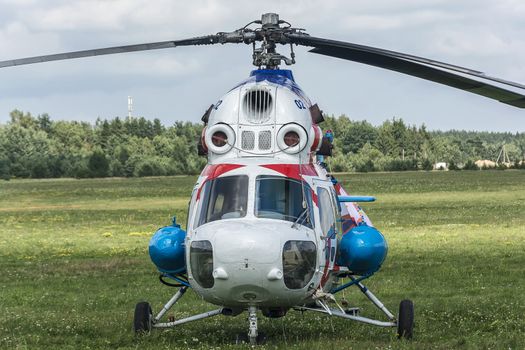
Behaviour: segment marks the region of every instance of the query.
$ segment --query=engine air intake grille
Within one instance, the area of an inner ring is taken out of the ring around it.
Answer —
[[[255,124],[260,124],[265,122],[269,120],[272,107],[272,97],[270,93],[267,89],[258,87],[248,91],[245,95],[243,101],[243,106],[244,112],[248,121]]]
[[[244,150],[253,150],[255,145],[255,135],[253,131],[242,131],[241,142],[241,148]]]
[[[258,136],[258,148],[261,150],[269,150],[271,147],[271,131],[269,130],[264,130],[266,131],[261,131]]]

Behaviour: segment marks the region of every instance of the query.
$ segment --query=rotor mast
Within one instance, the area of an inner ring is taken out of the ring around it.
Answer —
[[[283,29],[287,27],[281,28],[279,24],[288,23],[279,19],[279,15],[275,13],[266,13],[261,16],[261,28],[262,38],[260,47],[256,49],[254,41],[253,60],[253,64],[260,68],[264,65],[266,69],[278,69],[282,60],[287,65],[291,65],[295,63],[295,56],[293,52],[292,44],[290,44],[291,51],[290,58],[280,54],[276,50],[276,42],[285,43],[282,37]]]
[[[259,68],[272,69],[278,69],[282,61],[287,65],[291,65],[295,63],[295,57],[291,40],[287,36],[291,34],[300,35],[308,35],[302,32],[304,29],[290,27],[292,25],[286,21],[279,19],[279,15],[275,13],[266,13],[261,16],[261,20],[254,20],[243,27],[232,32],[220,32],[213,38],[211,43],[239,43],[252,44],[253,48],[253,64]],[[277,44],[290,45],[290,57],[281,54],[276,51]],[[258,24],[261,26],[254,29],[248,28],[253,24]],[[256,45],[260,42],[259,46]]]

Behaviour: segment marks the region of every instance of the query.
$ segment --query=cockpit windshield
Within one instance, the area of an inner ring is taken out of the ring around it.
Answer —
[[[313,224],[313,215],[311,189],[306,183],[293,179],[275,176],[262,175],[257,177],[256,182],[256,192],[255,217],[290,221],[299,224],[312,228]]]
[[[217,178],[206,182],[203,186],[201,194],[202,198],[202,205],[197,226],[210,222],[222,219],[228,219],[244,217],[246,215],[248,191],[248,176],[243,175],[231,176]]]

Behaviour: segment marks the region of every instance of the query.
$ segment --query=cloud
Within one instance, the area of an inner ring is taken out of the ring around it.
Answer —
[[[311,35],[348,41],[410,53],[477,69],[512,80],[525,81],[525,37],[524,32],[525,2],[521,0],[463,0],[376,0],[372,1],[314,0],[297,1],[267,0],[263,2],[196,0],[191,1],[149,0],[0,0],[0,60],[35,55],[108,46],[176,39],[236,29],[266,12],[276,12],[296,26],[305,27]],[[130,93],[146,107],[143,114],[176,116],[183,119],[202,114],[202,109],[243,78],[252,68],[250,47],[244,45],[218,46],[213,47],[183,48],[74,60],[0,70],[0,122],[13,107],[67,116],[72,110],[77,118],[93,119],[100,115],[115,116]],[[468,128],[472,119],[461,117],[467,114],[477,116],[476,127],[492,129],[494,115],[512,121],[504,125],[523,125],[523,118],[495,102],[406,76],[340,60],[306,53],[306,48],[296,48],[298,65],[294,67],[296,77],[305,90],[312,93],[312,99],[322,102],[324,110],[341,112],[377,121],[396,115],[411,121],[431,125],[433,120],[443,121],[442,128]]]

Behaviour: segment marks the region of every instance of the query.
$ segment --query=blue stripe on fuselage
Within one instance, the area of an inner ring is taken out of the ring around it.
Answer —
[[[267,69],[260,69],[258,70],[253,70],[250,75],[250,77],[237,85],[230,90],[230,91],[248,83],[255,83],[263,81],[267,81],[287,88],[293,92],[310,105],[310,100],[302,90],[296,83],[291,70],[285,70],[277,69],[273,70]]]

